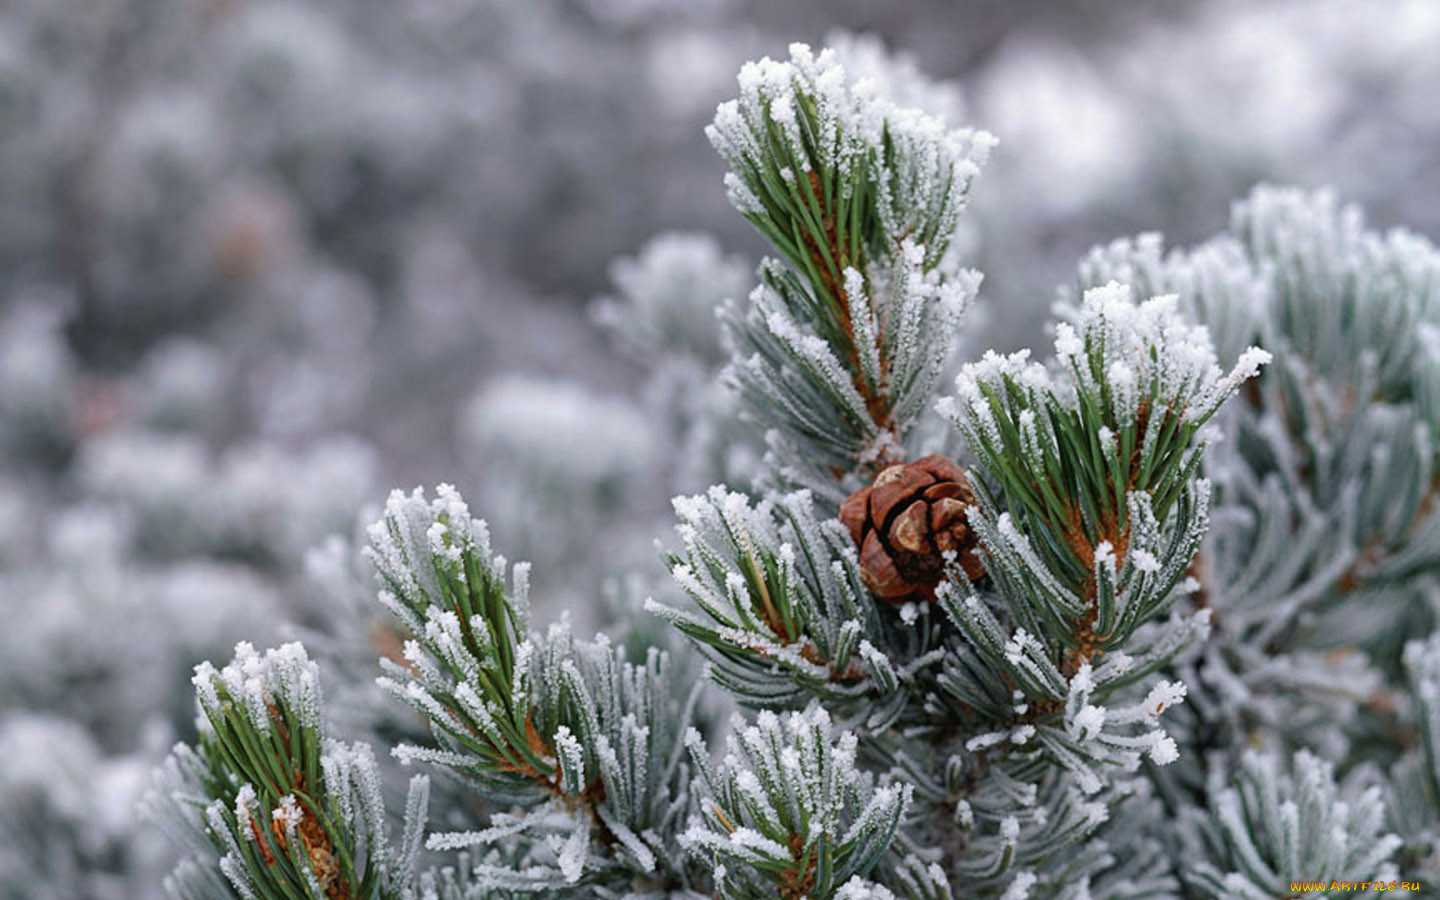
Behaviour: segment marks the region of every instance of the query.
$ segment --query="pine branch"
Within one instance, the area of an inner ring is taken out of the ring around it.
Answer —
[[[835,521],[819,522],[808,494],[801,492],[752,506],[746,498],[714,487],[707,495],[675,499],[685,555],[670,557],[672,576],[700,608],[701,616],[652,602],[646,608],[668,619],[711,660],[713,677],[743,704],[759,709],[799,708],[813,698],[847,719],[864,720],[866,729],[883,731],[904,708],[896,662],[883,650],[885,629],[874,600],[861,584],[856,555],[848,535]]]
[[[1114,284],[1087,293],[1077,324],[1058,326],[1054,371],[1029,362],[1026,351],[1003,358],[993,354],[966,368],[957,382],[958,397],[943,399],[941,408],[966,438],[994,492],[982,490],[982,510],[973,523],[992,560],[990,570],[1006,595],[1034,599],[1013,611],[1029,635],[1064,647],[1063,673],[1068,677],[1099,653],[1121,645],[1170,599],[1187,572],[1207,526],[1208,482],[1194,480],[1205,442],[1202,430],[1227,398],[1270,357],[1263,350],[1248,349],[1228,376],[1219,371],[1205,332],[1181,326],[1169,297],[1134,305],[1127,289]]]
[[[968,365],[957,382],[958,397],[941,400],[941,412],[961,431],[975,456],[980,506],[969,516],[986,554],[987,585],[973,585],[956,564],[939,597],[961,640],[947,647],[927,704],[943,735],[957,731],[961,737],[940,744],[945,776],[925,797],[937,814],[952,805],[960,833],[943,836],[955,875],[993,885],[1019,871],[1035,885],[1053,885],[1066,864],[1100,881],[1108,866],[1121,865],[1146,884],[1168,877],[1137,855],[1120,862],[1084,845],[1107,827],[1110,810],[1135,795],[1131,780],[1145,758],[1162,767],[1177,759],[1176,743],[1158,727],[1158,716],[1185,698],[1185,685],[1151,677],[1208,630],[1205,614],[1155,622],[1156,615],[1192,586],[1186,575],[1207,527],[1208,484],[1196,478],[1208,421],[1266,356],[1252,349],[1228,376],[1219,371],[1206,334],[1182,326],[1169,299],[1133,304],[1126,289],[1115,285],[1089,293],[1075,322],[1057,328],[1056,361],[1048,368],[1029,362],[1025,353]]]
[[[982,132],[948,130],[942,122],[853,85],[833,50],[816,55],[798,43],[786,63],[765,59],[741,70],[739,99],[722,104],[706,134],[732,168],[726,180],[731,202],[772,244],[787,264],[767,260],[748,312],[732,309],[727,317],[737,354],[729,375],[751,415],[767,432],[778,476],[838,500],[848,493],[836,484],[869,479],[887,465],[905,459],[900,443],[926,403],[952,348],[959,317],[978,289],[978,274],[957,270],[946,256],[972,180],[994,139]]]
[[[1208,484],[1197,479],[1208,420],[1269,356],[1251,348],[1228,377],[1219,371],[1207,335],[1180,323],[1169,299],[1135,305],[1114,285],[1089,297],[1079,322],[1061,326],[1054,371],[992,356],[961,376],[961,399],[941,405],[979,460],[981,504],[968,519],[989,560],[980,586],[956,563],[938,596],[958,634],[947,641],[923,604],[901,617],[916,630],[910,642],[889,640],[890,624],[858,581],[853,544],[794,519],[810,512],[807,496],[756,506],[720,490],[677,504],[686,556],[671,560],[675,577],[701,608],[700,616],[656,606],[711,657],[717,680],[751,706],[821,704],[845,718],[871,765],[906,778],[917,791],[917,811],[898,838],[904,847],[943,846],[948,877],[996,894],[1052,890],[1064,871],[1118,884],[1173,884],[1157,852],[1112,855],[1086,846],[1116,808],[1138,796],[1131,776],[1146,757],[1163,766],[1176,758],[1176,744],[1157,727],[1157,716],[1185,697],[1184,685],[1151,678],[1207,630],[1205,615],[1153,622],[1181,591],[1207,525]],[[943,259],[959,203],[945,200],[960,181],[935,178],[935,159],[957,158],[932,119],[850,94],[833,56],[793,47],[790,63],[763,61],[742,73],[740,100],[722,106],[709,135],[731,165],[731,201],[778,247],[787,264],[766,262],[749,310],[728,313],[737,355],[729,376],[750,416],[765,425],[777,481],[804,484],[825,500],[840,499],[904,456],[903,434],[928,403],[951,345],[933,338],[957,274]],[[907,188],[876,174],[898,166],[916,175]],[[908,189],[905,223],[889,202]],[[871,651],[852,659],[861,633]],[[953,808],[953,831],[936,827]]]
[[[1440,321],[1440,255],[1427,240],[1401,231],[1382,234],[1367,230],[1358,209],[1339,206],[1330,194],[1261,187],[1235,208],[1230,231],[1192,250],[1164,251],[1157,236],[1118,242],[1094,251],[1081,267],[1078,288],[1132,276],[1154,291],[1175,292],[1183,312],[1221,337],[1227,359],[1243,342],[1259,341],[1274,352],[1274,361],[1225,417],[1233,438],[1208,450],[1203,469],[1217,483],[1216,523],[1197,571],[1217,629],[1191,683],[1218,686],[1191,697],[1200,718],[1193,729],[1197,752],[1264,728],[1298,736],[1354,728],[1357,704],[1385,701],[1385,678],[1396,676],[1400,643],[1417,629],[1434,628],[1423,597],[1440,560],[1440,518],[1434,501],[1440,430],[1433,401],[1439,356],[1433,338]]]
[[[684,840],[715,863],[716,896],[728,900],[755,900],[777,897],[787,900],[823,900],[880,896],[863,880],[880,861],[895,837],[910,801],[911,788],[897,785],[876,787],[856,766],[856,742],[852,733],[834,735],[828,715],[818,709],[781,718],[762,712],[753,726],[737,720],[727,743],[727,754],[719,769],[713,771],[698,732],[686,738],[702,783],[701,818],[686,834]]]
[[[1187,762],[1176,775],[1156,779],[1174,816],[1183,820],[1191,803],[1213,802],[1215,778],[1261,735],[1278,746],[1323,746],[1348,764],[1376,751],[1389,758],[1416,739],[1399,694],[1389,683],[1398,674],[1399,640],[1434,627],[1434,613],[1425,611],[1440,557],[1433,493],[1440,438],[1433,400],[1437,356],[1432,339],[1440,311],[1440,254],[1424,239],[1399,231],[1381,235],[1367,230],[1357,208],[1341,208],[1329,194],[1260,187],[1234,209],[1230,231],[1193,250],[1163,251],[1157,236],[1116,243],[1094,251],[1081,268],[1080,289],[1117,277],[1137,277],[1153,291],[1175,292],[1187,317],[1207,325],[1230,349],[1257,340],[1274,353],[1274,361],[1225,416],[1231,439],[1208,450],[1203,469],[1217,484],[1216,522],[1197,570],[1216,628],[1198,658],[1184,661],[1174,671],[1194,688],[1173,729]],[[1257,818],[1226,824],[1217,857],[1186,877],[1190,895],[1278,896],[1287,893],[1285,857],[1272,853],[1274,823]],[[1390,774],[1398,788],[1386,810],[1393,830],[1407,838],[1406,866],[1427,857],[1425,821],[1432,817],[1421,756],[1411,750]],[[1357,846],[1373,839],[1350,822],[1333,826]],[[1223,862],[1255,848],[1266,863]],[[1301,870],[1299,881],[1315,883],[1320,872]]]
[[[411,781],[404,840],[398,853],[391,854],[379,777],[371,749],[365,744],[347,745],[326,737],[322,725],[318,671],[299,644],[287,644],[262,656],[242,642],[233,661],[220,671],[201,663],[194,677],[200,708],[198,747],[176,746],[150,804],[180,832],[189,835],[192,852],[168,883],[176,898],[216,900],[232,898],[310,898],[314,900],[398,900],[408,897],[425,816],[428,782],[421,776]]]
[[[1293,771],[1286,771],[1276,756],[1251,753],[1245,757],[1236,784],[1212,786],[1209,819],[1204,821],[1198,808],[1191,810],[1196,844],[1202,840],[1210,859],[1194,865],[1186,875],[1187,885],[1205,898],[1281,898],[1300,893],[1293,883],[1310,886],[1363,880],[1385,882],[1395,880],[1398,872],[1390,859],[1402,842],[1397,835],[1382,833],[1384,814],[1379,786],[1365,784],[1365,772],[1355,773],[1342,784],[1335,782],[1332,767],[1305,750],[1293,758]],[[1344,890],[1338,888],[1322,895],[1339,895]]]
[[[689,807],[689,773],[680,750],[680,736],[692,718],[698,690],[679,693],[678,677],[665,654],[652,649],[643,665],[633,665],[604,638],[590,643],[575,640],[563,624],[541,636],[528,634],[527,566],[516,565],[507,585],[505,560],[492,554],[485,523],[471,518],[462,498],[443,484],[432,502],[420,492],[392,495],[382,520],[371,527],[371,555],[385,588],[380,597],[414,636],[405,644],[403,665],[382,659],[382,685],[428,720],[434,744],[397,746],[394,754],[403,762],[429,764],[464,780],[476,793],[515,810],[494,816],[486,829],[432,834],[427,845],[433,850],[480,849],[465,892],[562,893],[623,883],[651,883],[658,889],[685,891],[697,877],[677,845]]]

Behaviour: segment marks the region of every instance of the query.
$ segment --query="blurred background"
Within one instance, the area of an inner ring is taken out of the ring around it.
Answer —
[[[1189,243],[1223,227],[1231,200],[1260,180],[1324,186],[1366,205],[1373,222],[1440,234],[1440,4],[1424,0],[1272,0],[1268,2],[833,0],[6,0],[0,21],[0,898],[156,898],[170,851],[135,811],[152,769],[172,741],[191,733],[190,667],[245,638],[261,644],[300,634],[329,653],[327,690],[351,702],[361,730],[375,645],[356,530],[392,486],[454,482],[511,558],[533,559],[540,621],[568,610],[582,630],[633,618],[639,598],[664,589],[653,540],[669,531],[668,497],[722,480],[747,485],[757,446],[714,383],[726,355],[713,326],[715,306],[747,295],[763,247],[724,200],[721,164],[702,132],[742,62],[802,41],[843,46],[848,66],[884,74],[952,123],[986,127],[1002,140],[976,187],[964,252],[987,278],[966,346],[1009,350],[1038,343],[1055,290],[1093,243],[1144,230]]]

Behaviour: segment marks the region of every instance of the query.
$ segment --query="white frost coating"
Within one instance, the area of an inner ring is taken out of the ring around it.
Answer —
[[[1108,378],[1118,377],[1116,409],[1123,421],[1134,417],[1132,385],[1154,383],[1153,395],[1183,400],[1186,420],[1205,419],[1246,380],[1252,377],[1272,358],[1268,352],[1252,347],[1244,351],[1228,375],[1220,371],[1208,332],[1203,326],[1188,325],[1178,315],[1176,295],[1160,296],[1137,304],[1132,301],[1129,287],[1114,282],[1086,291],[1072,331],[1056,342],[1057,359],[1079,380],[1079,386],[1088,392],[1099,392],[1085,358],[1096,346],[1104,349]]]
[[[857,876],[853,876],[834,894],[834,900],[895,900],[895,895],[886,888],[878,884],[864,880]]]
[[[297,799],[293,794],[287,794],[281,798],[279,804],[272,812],[272,817],[275,822],[279,823],[287,836],[293,837],[302,820],[304,815]]]
[[[1183,700],[1187,692],[1185,685],[1181,682],[1174,682],[1162,681],[1151,690],[1141,705],[1150,719],[1156,718],[1167,709]]]
[[[845,854],[858,851],[895,826],[909,806],[914,787],[907,785],[877,785],[857,767],[858,741],[853,731],[835,734],[828,712],[814,705],[804,711],[781,715],[762,710],[749,726],[737,718],[726,742],[727,751],[718,774],[700,781],[714,791],[699,800],[704,819],[693,821],[683,838],[686,846],[702,849],[716,865],[737,862],[771,865],[792,863],[795,841],[812,853],[816,842],[828,836],[837,853],[836,867],[843,867]],[[798,822],[808,823],[801,834],[791,830]]]
[[[1009,735],[1009,731],[995,731],[974,736],[966,741],[966,749],[972,752],[979,752],[1004,743]]]
[[[975,819],[973,810],[968,800],[962,799],[957,801],[954,813],[954,821],[960,826],[967,829],[974,826]]]
[[[1128,672],[1134,665],[1134,659],[1130,654],[1117,650],[1103,656],[1100,666],[1093,672],[1095,682],[1103,684]],[[1206,609],[1201,611],[1208,618],[1210,610]],[[1084,667],[1089,670],[1089,664]]]
[[[596,806],[596,812],[612,833],[633,857],[642,872],[649,873],[656,871],[657,861],[655,854],[633,830],[613,816],[606,805]]]
[[[1157,765],[1164,766],[1174,762],[1179,758],[1178,748],[1174,740],[1169,736],[1157,731],[1151,733],[1154,737],[1149,748],[1148,753],[1152,761]]]
[[[1030,895],[1031,888],[1037,883],[1038,878],[1034,873],[1027,870],[1016,873],[1012,882],[1001,896],[1000,900],[1026,900]]]
[[[1276,754],[1246,752],[1233,781],[1212,786],[1209,801],[1213,823],[1230,848],[1218,867],[1207,862],[1198,867],[1207,878],[1233,885],[1239,893],[1254,894],[1266,871],[1318,871],[1322,866],[1338,872],[1353,868],[1375,873],[1383,880],[1395,877],[1391,855],[1404,843],[1398,835],[1382,833],[1388,818],[1380,789],[1360,772],[1337,784],[1332,765],[1304,749],[1283,761]]]
[[[860,656],[866,663],[872,678],[885,689],[889,690],[894,688],[898,682],[894,666],[886,655],[867,640],[862,640],[858,648]]]
[[[503,580],[504,560],[492,554],[488,526],[481,520],[472,518],[466,503],[452,485],[437,485],[435,500],[427,500],[422,489],[416,488],[409,496],[397,490],[391,493],[382,518],[368,527],[369,545],[364,552],[385,582],[401,594],[391,606],[407,623],[418,628],[416,613],[440,602],[443,594],[436,568],[437,563],[461,583],[465,581],[464,567],[459,564],[464,555],[470,555],[498,581]]]
[[[258,809],[258,799],[254,786],[246,783],[238,790],[235,805],[235,815],[241,826],[241,835],[243,839],[253,841],[255,837],[253,829],[247,824],[256,821]]]
[[[560,764],[560,773],[563,777],[567,792],[577,793],[585,787],[585,749],[567,727],[560,726],[554,734],[554,749]]]
[[[1132,551],[1129,556],[1129,560],[1137,570],[1143,573],[1152,574],[1159,572],[1161,568],[1159,559],[1147,549],[1139,548]]]
[[[1038,641],[1022,628],[1017,630],[1005,646],[1005,653],[1008,660],[1012,663],[1018,663],[1024,656],[1027,648],[1039,648]]]
[[[943,120],[914,109],[916,99],[934,96],[936,89],[916,90],[922,79],[912,72],[902,78],[881,75],[894,71],[892,65],[878,65],[879,54],[872,47],[861,53],[853,43],[837,52],[828,48],[817,55],[805,44],[791,44],[789,61],[762,60],[745,64],[738,77],[739,98],[721,104],[705,134],[737,174],[736,183],[754,185],[754,163],[761,158],[761,136],[767,134],[767,119],[775,124],[800,167],[809,168],[807,154],[793,152],[801,146],[798,110],[804,96],[816,108],[815,149],[821,163],[849,177],[861,163],[881,157],[881,136],[888,133],[905,166],[890,176],[904,190],[882,196],[884,211],[927,212],[953,231],[953,221],[943,216],[963,206],[970,182],[996,141],[984,132],[948,130]],[[886,221],[887,231],[897,237],[904,234],[897,221]],[[879,184],[890,184],[881,171],[871,177]],[[857,72],[847,72],[841,60],[847,56]]]
[[[1000,832],[1001,836],[1006,842],[1013,843],[1017,840],[1020,832],[1020,824],[1018,819],[1013,816],[1007,816],[1001,821],[1000,828]]]
[[[372,841],[384,843],[387,832],[385,808],[381,792],[380,776],[372,747],[366,742],[357,742],[348,745],[340,744],[348,765],[350,782],[355,796],[358,801],[357,819],[351,823],[358,828],[362,827]]]
[[[191,680],[196,692],[198,700],[203,710],[212,714],[220,710],[220,701],[216,684],[218,677],[218,673],[211,663],[204,661],[197,665]]]
[[[1257,347],[1250,347],[1242,352],[1235,365],[1226,378],[1228,390],[1234,390],[1241,383],[1258,375],[1262,367],[1272,362],[1273,358],[1272,353]]]
[[[751,828],[741,827],[730,834],[729,840],[738,858],[754,860],[767,858],[779,860],[788,859],[789,848]]]
[[[589,837],[587,828],[576,826],[558,854],[558,866],[566,881],[572,884],[578,882],[583,874],[588,855]]]
[[[317,665],[309,659],[302,645],[292,642],[270,650],[262,657],[249,642],[236,644],[233,660],[218,671],[207,662],[199,664],[192,679],[203,710],[211,717],[221,717],[226,712],[220,694],[221,689],[244,709],[251,725],[263,734],[270,732],[273,702],[283,703],[303,726],[320,727],[322,702]]]
[[[410,744],[401,744],[392,748],[391,755],[406,767],[421,762],[451,768],[462,769],[474,764],[473,757],[451,751],[447,751]]]
[[[1254,347],[1245,350],[1229,374],[1220,372],[1206,328],[1185,323],[1177,312],[1175,296],[1163,296],[1135,304],[1129,287],[1113,282],[1087,291],[1069,321],[1056,326],[1054,374],[1020,354],[1004,357],[989,352],[981,361],[965,365],[956,382],[956,401],[943,403],[942,410],[972,442],[986,437],[997,447],[995,426],[988,403],[981,404],[982,386],[1001,392],[1004,381],[1011,380],[1036,397],[1052,395],[1065,404],[1078,392],[1094,397],[1102,396],[1102,381],[1095,374],[1101,371],[1110,414],[1119,422],[1135,421],[1142,393],[1183,405],[1185,421],[1202,421],[1212,415],[1224,401],[1271,359],[1268,352]],[[1152,416],[1152,424],[1164,417]]]
[[[1106,710],[1102,707],[1086,704],[1074,718],[1074,736],[1081,741],[1087,741],[1092,740],[1100,734],[1105,721]]]
[[[490,828],[476,831],[433,833],[426,839],[426,847],[433,851],[463,850],[468,848],[491,845],[511,836],[524,832],[531,824],[523,817],[516,817],[508,821],[497,816],[498,823]]]
[[[259,900],[250,884],[247,871],[236,854],[226,854],[220,861],[219,865],[222,873],[245,900]]]

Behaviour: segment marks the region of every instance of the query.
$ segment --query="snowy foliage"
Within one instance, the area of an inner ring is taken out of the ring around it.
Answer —
[[[1292,881],[1328,886],[1337,880],[1391,882],[1398,874],[1390,858],[1402,842],[1397,835],[1383,833],[1384,813],[1380,786],[1364,786],[1364,772],[1354,773],[1346,784],[1337,785],[1332,767],[1304,750],[1294,755],[1294,773],[1283,771],[1275,757],[1247,753],[1234,784],[1214,785],[1208,798],[1212,819],[1205,833],[1210,850],[1224,869],[1209,863],[1197,864],[1188,879],[1201,897],[1267,898],[1292,895]]]
[[[670,890],[686,889],[694,876],[676,841],[690,808],[689,773],[679,752],[681,729],[691,721],[697,691],[681,692],[681,676],[664,653],[652,649],[643,664],[632,664],[604,636],[591,643],[576,640],[562,622],[542,636],[528,634],[528,565],[516,565],[507,586],[504,560],[492,555],[485,523],[471,518],[462,499],[443,485],[432,502],[419,493],[392,495],[383,519],[372,527],[370,553],[384,586],[380,598],[415,638],[405,642],[403,661],[382,660],[382,686],[430,722],[430,739],[425,744],[396,746],[394,753],[403,763],[432,766],[463,779],[478,793],[512,811],[493,814],[487,827],[430,834],[429,848],[479,850],[462,897],[485,897],[488,891],[545,892],[583,885],[605,886],[641,879]],[[520,852],[511,862],[498,861],[494,852],[506,848]]]
[[[1435,13],[1422,1],[1284,0],[1149,13],[1138,3],[864,6],[612,0],[405,4],[98,0],[84,9],[23,0],[0,11],[0,293],[0,897],[150,899],[174,860],[135,815],[145,771],[180,739],[145,805],[185,851],[168,884],[175,898],[783,900],[1066,900],[1291,896],[1296,880],[1440,879],[1440,494],[1440,252],[1416,232],[1377,232],[1331,194],[1262,187],[1235,206],[1227,232],[1193,248],[1171,249],[1153,232],[1095,248],[1056,304],[1051,361],[979,352],[1034,337],[1051,283],[1089,242],[1134,227],[1190,238],[1236,190],[1266,175],[1337,184],[1383,217],[1434,229]],[[963,519],[973,538],[926,599],[883,602],[836,507],[891,466],[939,451],[963,467],[978,499]],[[774,28],[863,16],[965,77],[966,95],[870,36],[832,32],[829,48],[746,64],[728,100],[739,61],[785,45]],[[594,291],[613,254],[680,222],[719,234],[663,232],[616,265],[591,315],[627,361],[608,359],[570,301]],[[385,480],[409,483],[452,469],[495,535],[452,489],[393,495],[383,511],[357,512]],[[731,252],[742,217],[770,244],[757,273]],[[728,168],[729,212],[699,131],[719,101],[707,135]],[[1005,132],[1007,151],[986,162],[995,139],[962,125],[973,117]]]
[[[1426,610],[1440,551],[1436,541],[1435,468],[1440,452],[1440,427],[1427,405],[1434,363],[1425,336],[1436,320],[1440,256],[1426,240],[1399,230],[1383,235],[1365,230],[1358,209],[1339,207],[1330,195],[1262,188],[1235,208],[1231,232],[1191,252],[1173,251],[1162,258],[1156,239],[1116,244],[1094,254],[1081,269],[1082,284],[1134,269],[1158,289],[1176,290],[1188,315],[1240,340],[1259,340],[1276,358],[1225,424],[1233,436],[1211,449],[1204,468],[1217,485],[1216,525],[1196,574],[1221,623],[1202,668],[1209,718],[1238,703],[1267,727],[1301,731],[1346,724],[1355,706],[1381,686],[1372,662],[1398,652],[1401,622],[1434,620]],[[1304,694],[1343,700],[1321,706],[1294,702]],[[1322,652],[1331,656],[1325,676],[1316,674]]]
[[[650,239],[634,258],[623,258],[611,266],[615,295],[598,298],[591,306],[592,318],[612,335],[618,346],[647,370],[642,392],[649,411],[675,448],[672,479],[675,490],[690,491],[718,482],[742,486],[753,479],[763,447],[752,431],[737,421],[736,401],[717,376],[730,355],[724,332],[716,326],[717,313],[748,293],[749,269],[738,257],[723,256],[717,240],[704,234],[667,232]]]
[[[302,450],[290,451],[269,443],[236,445],[215,459],[196,434],[139,429],[132,431],[114,431],[87,442],[76,462],[79,480],[91,497],[125,508],[133,518],[138,545],[158,558],[202,554],[253,559],[273,565],[294,561],[308,548],[330,533],[345,527],[364,501],[373,496],[379,473],[373,449],[355,439],[336,436]]]
[[[70,413],[70,396],[74,388],[76,363],[63,340],[60,321],[54,310],[36,303],[14,303],[0,321],[0,420],[5,422],[5,452],[23,458],[37,456],[41,458],[56,451],[69,449],[75,439],[75,426]]]
[[[727,301],[738,299],[747,291],[748,267],[738,258],[724,255],[718,242],[707,234],[667,232],[650,239],[633,258],[624,258],[611,265],[610,273],[617,295],[599,299],[592,305],[592,315],[627,351],[641,361],[653,363],[668,357],[691,359],[712,370],[727,358],[715,320],[717,309]]]
[[[649,467],[653,443],[648,426],[628,401],[593,395],[573,385],[549,383],[536,379],[510,378],[488,386],[475,397],[465,419],[474,445],[492,462],[510,472],[532,465],[537,471],[529,487],[538,490],[552,484],[557,492],[596,495],[596,505],[603,507],[607,499],[622,496],[627,480],[635,478]],[[581,455],[569,451],[583,441],[587,451]],[[572,484],[554,484],[563,480]]]
[[[884,644],[881,612],[860,581],[857,556],[847,533],[836,522],[819,520],[808,493],[799,492],[752,504],[743,496],[717,487],[705,495],[674,500],[685,554],[670,558],[671,575],[704,615],[652,602],[646,608],[668,619],[710,658],[712,676],[742,703],[761,710],[804,706],[811,697],[821,697],[828,707],[865,720],[867,727],[882,728],[899,711],[905,695],[897,693],[899,674],[890,658],[872,642]]]
[[[374,753],[366,743],[346,744],[325,735],[318,669],[299,644],[289,643],[262,655],[244,641],[236,646],[234,659],[219,671],[207,662],[197,667],[193,681],[200,706],[198,746],[179,745],[157,777],[157,790],[150,801],[153,810],[192,842],[191,855],[177,867],[166,887],[182,900],[219,900],[237,895],[243,898],[347,896],[399,900],[407,890],[425,822],[424,811],[428,782],[421,776],[413,780],[402,847],[393,856],[388,843],[388,825]]]
[[[463,406],[459,415],[459,446],[478,489],[472,494],[483,502],[495,534],[511,551],[534,563],[548,595],[572,607],[591,594],[593,583],[611,573],[616,559],[633,560],[651,556],[631,530],[616,524],[650,516],[663,507],[665,484],[653,475],[669,447],[664,423],[648,408],[625,397],[601,393],[579,382],[509,374],[483,384]],[[594,620],[581,613],[579,623],[589,625]]]
[[[1084,655],[1122,644],[1168,600],[1181,582],[1208,526],[1209,482],[1193,479],[1205,445],[1204,427],[1223,402],[1270,357],[1265,351],[1249,348],[1228,375],[1220,372],[1204,329],[1183,324],[1168,296],[1134,304],[1127,288],[1113,283],[1086,293],[1075,324],[1058,325],[1053,367],[1030,362],[1026,350],[1004,358],[992,353],[965,368],[956,385],[957,396],[943,400],[940,409],[962,432],[1001,496],[988,502],[975,522],[989,554],[990,569],[1008,593],[1027,598],[1030,633],[1049,634],[1057,622],[1085,620],[1083,644],[1066,648]]]
[[[1403,747],[1408,730],[1427,727],[1423,698],[1414,705],[1414,717],[1372,719],[1373,704],[1391,705],[1401,693],[1400,644],[1416,630],[1433,632],[1436,563],[1435,465],[1440,455],[1440,431],[1428,405],[1434,369],[1427,334],[1435,326],[1440,254],[1424,239],[1401,230],[1380,234],[1366,229],[1358,208],[1338,206],[1332,195],[1262,187],[1233,209],[1231,231],[1193,250],[1164,251],[1153,235],[1095,250],[1081,267],[1079,287],[1130,275],[1152,290],[1174,291],[1187,318],[1214,328],[1231,349],[1253,340],[1272,350],[1275,359],[1222,417],[1228,440],[1209,447],[1202,467],[1217,486],[1212,528],[1196,564],[1193,602],[1215,622],[1197,652],[1183,657],[1174,671],[1192,690],[1175,728],[1182,760],[1174,779],[1232,809],[1238,801],[1220,791],[1219,773],[1237,765],[1270,790],[1294,748],[1307,747],[1345,765],[1371,765],[1359,742],[1374,740]],[[1188,882],[1213,895],[1277,896],[1280,880],[1320,881],[1319,866],[1360,850],[1330,848],[1306,865],[1289,848],[1310,852],[1332,840],[1379,855],[1346,863],[1372,877],[1403,841],[1405,862],[1419,866],[1430,856],[1427,820],[1437,808],[1424,787],[1426,766],[1412,754],[1399,763],[1392,779],[1419,788],[1395,797],[1384,813],[1400,836],[1384,839],[1377,789],[1350,801],[1348,813],[1303,812],[1316,836],[1300,839],[1273,808],[1244,802],[1248,820],[1231,810],[1214,827],[1210,860],[1199,865]],[[1303,753],[1293,758],[1297,790],[1318,791],[1312,806],[1334,791],[1327,764]],[[1416,641],[1406,655],[1416,696],[1424,698],[1423,645]],[[1258,743],[1269,755],[1241,763],[1244,748]]]
[[[877,93],[875,80],[849,76],[834,52],[795,44],[786,63],[766,58],[741,69],[738,99],[721,104],[707,134],[731,168],[726,180],[732,204],[773,244],[785,261],[766,260],[748,307],[734,306],[726,313],[735,355],[726,375],[739,393],[746,412],[766,433],[773,479],[809,488],[836,502],[860,484],[857,479],[903,457],[903,440],[922,412],[952,353],[960,317],[979,289],[979,274],[959,268],[947,254],[973,181],[994,140],[987,133],[951,129],[942,121]]]
[[[1407,842],[1402,858],[1417,865],[1428,880],[1440,875],[1440,812],[1440,637],[1433,635],[1424,641],[1413,641],[1405,646],[1403,661],[1407,671],[1413,714],[1413,725],[1418,736],[1416,746],[1397,762],[1392,772],[1392,784],[1386,800],[1389,826],[1397,831]]]
[[[79,890],[94,900],[128,900],[141,885],[157,883],[162,876],[155,834],[136,840],[136,807],[147,784],[148,766],[138,758],[107,757],[77,722],[56,715],[19,714],[6,718],[0,728],[0,750],[7,762],[0,770],[0,896],[64,900]]]
[[[825,899],[874,896],[874,888],[864,882],[893,839],[909,805],[913,788],[901,785],[876,786],[855,767],[857,748],[853,734],[835,735],[828,714],[819,709],[780,717],[762,711],[753,725],[736,721],[718,769],[712,770],[700,736],[692,732],[686,739],[703,782],[700,820],[685,833],[683,841],[714,862],[717,897],[750,900],[772,897]]]

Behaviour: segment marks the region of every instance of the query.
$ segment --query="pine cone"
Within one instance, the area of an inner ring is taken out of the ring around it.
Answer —
[[[968,511],[976,502],[964,470],[942,455],[930,455],[910,463],[892,466],[879,473],[873,485],[857,491],[842,504],[839,517],[860,549],[861,578],[870,590],[885,601],[898,604],[916,598],[934,602],[936,587],[944,576],[944,552],[955,551],[958,563],[972,581],[984,574],[984,563],[974,552],[978,542],[968,523]]]

